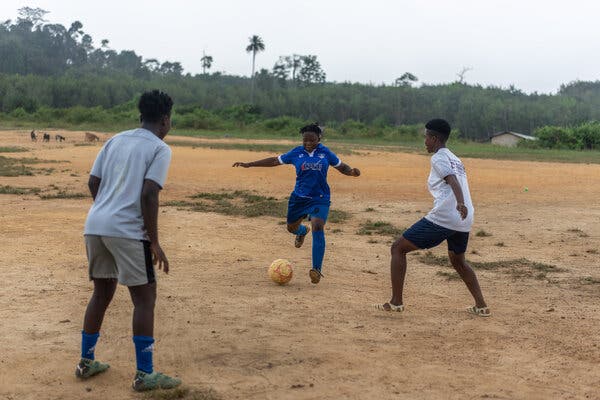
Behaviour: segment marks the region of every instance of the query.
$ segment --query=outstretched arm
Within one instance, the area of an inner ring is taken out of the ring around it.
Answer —
[[[468,210],[464,203],[464,198],[461,186],[457,179],[455,175],[447,175],[444,179],[447,184],[449,184],[452,189],[457,201],[457,205],[456,209],[460,214],[463,220],[468,216]]]
[[[271,157],[264,159],[247,163],[241,162],[235,162],[232,167],[241,167],[245,168],[254,167],[272,167],[279,166],[280,164],[278,157]]]
[[[348,165],[342,162],[339,166],[335,167],[339,172],[345,175],[357,177],[360,176],[360,170],[356,168],[352,168]]]

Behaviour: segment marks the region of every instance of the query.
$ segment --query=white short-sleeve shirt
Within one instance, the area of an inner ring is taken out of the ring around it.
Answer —
[[[141,207],[141,193],[144,180],[149,179],[155,182],[162,188],[165,184],[171,157],[171,150],[167,144],[151,132],[142,128],[119,133],[107,141],[97,156],[90,174],[101,179],[99,189],[95,200],[88,214],[85,225],[84,234],[107,236],[140,240],[148,240],[144,225]]]
[[[428,188],[434,199],[433,209],[424,217],[434,223],[448,229],[463,232],[470,232],[474,218],[474,208],[472,204],[466,172],[461,160],[457,157],[447,148],[440,148],[431,158],[431,171],[428,180]],[[451,187],[445,182],[444,178],[450,175],[455,175],[461,187],[464,199],[464,203],[468,210],[468,214],[465,220],[462,220],[460,214],[457,210],[457,201]]]

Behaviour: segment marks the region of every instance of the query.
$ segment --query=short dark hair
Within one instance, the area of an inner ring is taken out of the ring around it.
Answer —
[[[140,112],[140,120],[146,122],[152,123],[157,122],[166,115],[170,117],[173,104],[171,97],[167,94],[158,90],[146,91],[142,94],[138,103],[138,108]]]
[[[442,142],[446,142],[450,134],[451,130],[451,126],[446,120],[442,119],[432,119],[424,126],[430,134],[439,138]]]
[[[305,126],[300,129],[300,134],[303,134],[307,132],[310,132],[315,133],[320,139],[323,135],[323,129],[320,127],[318,122],[314,122],[316,123],[310,124]]]

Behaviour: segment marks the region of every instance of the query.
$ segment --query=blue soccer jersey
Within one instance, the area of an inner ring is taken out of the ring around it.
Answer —
[[[330,165],[337,167],[342,163],[338,156],[320,142],[312,153],[308,153],[303,146],[299,146],[284,154],[278,157],[280,164],[293,164],[296,169],[296,182],[293,194],[298,196],[320,200],[329,201],[330,197],[330,189],[327,183],[327,173]]]

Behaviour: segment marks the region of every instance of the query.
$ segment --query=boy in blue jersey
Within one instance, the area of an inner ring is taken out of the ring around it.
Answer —
[[[324,226],[327,220],[330,204],[330,189],[327,183],[327,174],[329,166],[332,166],[345,175],[359,177],[361,172],[356,168],[352,168],[340,160],[336,154],[320,143],[323,133],[322,129],[315,123],[299,129],[303,139],[303,144],[277,157],[272,157],[247,163],[241,162],[234,163],[233,167],[273,167],[285,164],[293,164],[296,170],[296,182],[294,190],[290,196],[288,204],[287,221],[287,230],[295,235],[295,247],[301,247],[310,229],[301,223],[307,216],[311,223],[313,243],[312,248],[312,267],[308,273],[313,284],[318,284],[322,276],[322,263],[325,251],[325,245]]]
[[[391,271],[392,297],[388,303],[375,305],[379,310],[400,312],[404,310],[403,289],[407,265],[406,254],[415,250],[432,248],[447,240],[449,261],[466,285],[475,301],[475,305],[468,308],[467,311],[480,317],[489,317],[491,313],[484,299],[475,273],[465,259],[469,235],[473,223],[474,209],[470,195],[466,172],[461,160],[445,146],[451,131],[449,123],[442,119],[433,119],[425,125],[425,145],[428,153],[433,153],[431,160],[431,170],[428,180],[428,188],[434,199],[433,209],[423,218],[408,229],[403,234],[391,247]]]
[[[89,266],[89,278],[93,281],[94,290],[85,312],[82,334],[80,362],[76,366],[75,375],[81,379],[87,379],[107,370],[110,366],[95,359],[95,349],[106,310],[111,302],[118,283],[127,286],[134,306],[132,326],[137,365],[132,388],[137,391],[173,388],[181,384],[181,380],[153,370],[154,328],[154,311],[157,287],[154,263],[167,274],[170,269],[168,260],[159,243],[158,236],[158,219],[159,193],[165,183],[171,159],[171,150],[163,140],[171,128],[172,99],[165,93],[155,90],[143,94],[138,103],[142,127],[117,134],[107,141],[98,154],[91,170],[88,185],[94,201],[86,220],[84,233]]]

